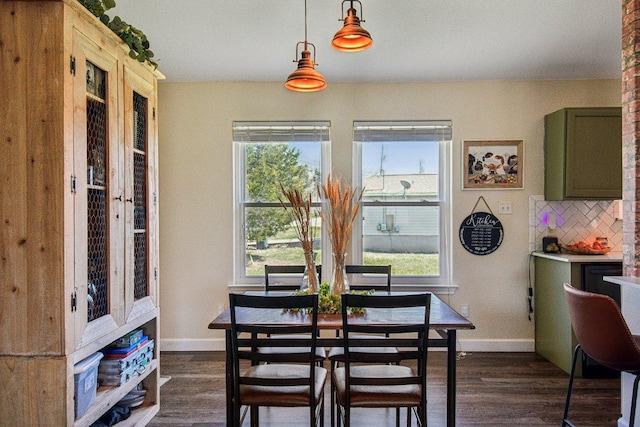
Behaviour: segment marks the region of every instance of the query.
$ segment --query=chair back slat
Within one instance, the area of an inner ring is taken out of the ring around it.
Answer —
[[[301,352],[280,352],[264,353],[256,351],[246,351],[244,352],[239,352],[238,357],[242,360],[248,360],[252,362],[252,364],[269,363],[287,363],[306,364],[312,356],[313,354],[307,351]]]
[[[240,324],[236,326],[238,332],[249,332],[257,334],[267,334],[274,333],[282,335],[296,335],[308,333],[312,326],[310,325],[290,326],[274,325],[246,324],[248,325]]]
[[[350,284],[350,290],[368,290],[373,289],[377,291],[382,291],[391,292],[391,265],[345,265],[345,273],[352,275],[356,274],[381,275],[385,275],[387,280],[383,283],[360,284],[352,281]]]
[[[370,325],[354,323],[350,325],[350,330],[352,333],[363,334],[380,334],[389,332],[390,333],[403,333],[420,332],[423,328],[421,324],[406,325],[400,324],[395,325],[391,324],[387,325],[379,324],[381,325],[372,324]],[[394,332],[390,332],[391,329]]]
[[[265,288],[266,291],[289,290],[293,291],[299,289],[301,280],[305,270],[305,265],[265,265],[265,274],[264,272]],[[296,283],[275,283],[269,279],[271,275],[299,275],[300,281]],[[321,265],[316,265],[316,273],[317,271],[319,282],[321,279]]]
[[[416,360],[422,357],[422,353],[414,351],[402,351],[386,353],[379,353],[360,351],[354,351],[352,347],[350,351],[350,363],[366,363],[385,364],[392,363],[396,364],[406,360]]]
[[[350,379],[351,386],[359,385],[378,386],[407,385],[421,384],[421,378],[417,376],[403,377],[367,377],[355,376]]]
[[[281,387],[302,386],[309,386],[308,381],[304,378],[267,378],[261,377],[257,378],[251,377],[240,377],[240,384],[253,385],[269,387],[277,386]]]

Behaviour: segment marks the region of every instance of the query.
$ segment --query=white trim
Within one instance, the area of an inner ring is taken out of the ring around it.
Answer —
[[[478,352],[535,352],[535,343],[534,339],[470,339],[468,340],[458,340],[457,345],[457,351]]]
[[[162,351],[225,351],[225,338],[213,338],[211,339],[161,339],[160,342]]]
[[[459,286],[454,284],[421,284],[415,285],[397,284],[392,284],[393,291],[404,292],[431,292],[437,295],[452,295],[458,290]],[[239,283],[228,285],[229,291],[236,293],[251,291],[264,291],[264,282],[254,284],[247,284]],[[283,279],[282,283],[286,283]],[[449,300],[444,302],[449,303]]]
[[[535,344],[533,339],[490,339],[486,340],[476,339],[471,340],[458,340],[456,347],[458,351],[473,352],[535,352]],[[225,351],[225,342],[224,338],[213,338],[211,339],[161,339],[160,344],[162,351]],[[439,350],[435,348],[431,350]]]

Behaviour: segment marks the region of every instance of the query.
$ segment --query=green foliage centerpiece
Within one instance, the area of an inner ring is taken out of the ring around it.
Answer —
[[[331,291],[329,282],[324,281],[319,285],[318,296],[318,310],[319,314],[337,314],[341,313],[341,294],[336,294]],[[362,307],[351,307],[350,312],[353,314],[364,314],[367,310]],[[372,289],[370,290],[358,292],[362,295],[370,295],[376,292]],[[300,290],[295,292],[296,295],[305,295],[310,293],[309,290]],[[355,291],[351,291],[352,295],[356,293]]]

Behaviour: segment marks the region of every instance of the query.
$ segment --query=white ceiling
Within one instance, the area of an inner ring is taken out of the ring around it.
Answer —
[[[362,0],[364,26],[371,34],[375,44],[369,50],[356,53],[336,52],[330,45],[333,34],[340,28],[341,0],[307,0],[308,40],[316,45],[316,68],[329,82],[471,81],[476,80],[620,78],[621,46],[621,0]],[[304,39],[304,0],[116,0],[117,7],[106,13],[112,17],[116,15],[145,32],[167,81],[283,81],[296,67],[294,60],[296,43]]]

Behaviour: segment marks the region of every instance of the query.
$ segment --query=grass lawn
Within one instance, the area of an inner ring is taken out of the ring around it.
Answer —
[[[438,273],[438,254],[402,253],[394,253],[364,252],[364,264],[392,265],[392,275],[434,275]],[[297,247],[290,247],[283,245],[271,244],[268,249],[251,249],[247,250],[247,256],[250,258],[248,262],[248,274],[262,276],[264,273],[264,264],[304,264],[304,258],[301,248]],[[316,260],[321,260],[321,254],[318,250]]]

